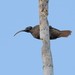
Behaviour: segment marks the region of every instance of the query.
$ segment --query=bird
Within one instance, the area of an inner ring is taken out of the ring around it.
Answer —
[[[50,25],[49,27],[49,31],[50,37],[49,35],[50,40],[52,40],[63,37],[68,37],[71,33],[73,31],[67,30],[60,30],[55,28]],[[26,27],[24,30],[21,30],[16,33],[15,34],[14,36],[21,32],[24,32],[31,33],[34,38],[39,39],[40,39],[40,25],[37,25],[33,27],[31,26]]]

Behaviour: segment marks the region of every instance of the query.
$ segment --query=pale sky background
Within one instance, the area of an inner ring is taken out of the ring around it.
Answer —
[[[0,75],[43,75],[42,65],[42,61],[41,52],[42,42],[38,40],[33,38],[30,34],[26,33],[21,33],[14,37],[13,36],[16,32],[22,29],[23,29],[28,26],[34,26],[38,24],[39,24],[39,20],[38,5],[38,0],[0,0]],[[72,31],[72,35],[67,38],[60,38],[56,40],[52,41],[50,41],[51,43],[51,49],[53,58],[54,70],[54,75],[75,75],[75,0],[50,0],[49,3],[49,14],[48,18],[49,24],[50,24],[54,27],[61,30],[66,30],[64,29],[70,30]]]

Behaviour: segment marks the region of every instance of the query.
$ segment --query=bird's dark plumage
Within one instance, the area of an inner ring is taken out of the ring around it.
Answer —
[[[50,38],[51,40],[54,39],[62,37],[66,37],[70,35],[71,33],[71,31],[69,30],[65,30],[61,31],[57,29],[52,27],[53,26],[49,26]],[[19,33],[20,32],[26,32],[31,33],[34,38],[39,39],[40,39],[40,30],[39,25],[37,25],[33,27],[30,26],[26,28],[24,29],[26,30],[22,30],[16,33],[15,35]]]

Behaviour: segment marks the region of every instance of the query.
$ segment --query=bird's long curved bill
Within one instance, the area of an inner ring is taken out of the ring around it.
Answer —
[[[15,37],[18,33],[23,32],[24,32],[24,30],[21,30],[14,34]]]

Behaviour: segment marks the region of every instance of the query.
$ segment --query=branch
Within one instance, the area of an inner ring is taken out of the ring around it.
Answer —
[[[43,67],[44,75],[53,75],[53,67],[52,56],[50,48],[50,43],[49,39],[50,41],[49,28],[49,24],[47,19],[48,13],[48,4],[49,0],[39,0],[39,12],[40,26],[40,38],[42,41],[43,42],[42,53]]]

